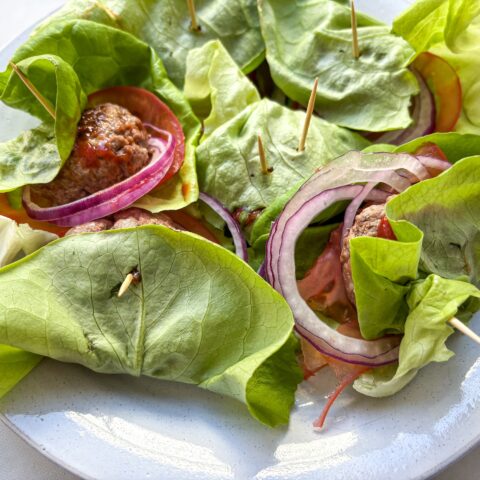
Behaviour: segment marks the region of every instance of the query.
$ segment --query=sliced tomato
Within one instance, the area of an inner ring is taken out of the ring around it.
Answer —
[[[430,142],[426,142],[419,147],[415,150],[414,155],[419,155],[434,158],[448,162],[448,158],[440,147],[434,143]]]
[[[30,225],[34,229],[38,229],[51,232],[60,236],[64,235],[69,228],[60,227],[46,222],[42,222],[31,219],[23,208],[17,209],[12,208],[9,202],[6,194],[0,193],[0,214],[9,218],[15,221],[19,224],[26,224]]]
[[[432,158],[444,161],[449,162],[447,157],[441,148],[437,145],[431,142],[426,142],[419,147],[413,154]],[[426,167],[429,174],[432,178],[437,176],[445,170],[431,167]]]
[[[304,379],[308,379],[321,369],[327,365],[327,362],[324,356],[312,345],[306,340],[302,337],[300,337],[301,348],[302,354],[301,363],[304,373]]]
[[[173,135],[176,141],[175,157],[172,165],[170,169],[162,180],[162,184],[178,172],[183,163],[185,156],[185,139],[182,127],[178,119],[169,107],[155,95],[147,90],[138,87],[126,86],[117,86],[98,91],[90,95],[88,99],[88,107],[94,107],[103,103],[111,103],[119,105],[127,109],[145,123],[169,132]],[[150,133],[155,137],[157,135],[153,129]]]
[[[377,231],[377,235],[380,239],[381,238],[392,240],[396,240],[396,237],[390,224],[386,216],[385,216],[380,220]]]
[[[436,107],[436,131],[441,132],[448,132],[453,130],[460,116],[462,108],[462,90],[460,80],[455,71],[450,64],[440,57],[429,52],[424,52],[419,55],[413,63],[413,67],[418,71],[434,94]]]
[[[341,249],[340,245],[341,239],[341,226],[333,231],[326,247],[313,266],[306,274],[304,278],[298,282],[298,287],[300,294],[307,302],[312,309],[322,313],[339,322],[344,323],[356,318],[355,308],[353,307],[348,299],[344,283],[341,261],[340,260]]]
[[[201,221],[190,215],[185,212],[179,210],[177,211],[169,211],[165,212],[173,221],[186,230],[201,236],[213,242],[218,244],[219,242],[215,236]]]

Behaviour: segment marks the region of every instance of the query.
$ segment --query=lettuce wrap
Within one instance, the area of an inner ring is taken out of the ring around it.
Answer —
[[[194,147],[198,140],[200,125],[183,95],[169,79],[161,61],[151,47],[125,32],[100,24],[84,20],[51,23],[32,37],[14,53],[12,60],[37,88],[55,110],[56,118],[55,123],[42,105],[38,102],[10,67],[0,75],[0,99],[9,106],[23,110],[39,118],[44,123],[33,130],[23,133],[16,139],[0,144],[0,192],[10,191],[28,184],[50,182],[57,174],[69,156],[75,141],[78,120],[86,104],[87,95],[109,86],[134,85],[151,91],[167,104],[175,114],[182,125],[185,136],[185,160],[179,172],[171,179],[141,199],[139,206],[154,212],[167,209],[179,209],[196,200],[198,195],[198,186],[196,177]]]
[[[18,348],[36,355],[46,356],[65,362],[78,363],[100,373],[140,375],[194,384],[211,391],[232,397],[246,404],[253,417],[270,426],[287,423],[296,387],[302,378],[296,359],[297,342],[292,335],[293,318],[287,303],[246,264],[230,252],[193,234],[178,232],[162,226],[146,226],[137,228],[66,237],[51,243],[21,260],[0,269],[0,343],[8,346],[0,348],[0,393],[4,393],[38,361],[38,357],[20,352]],[[117,298],[118,288],[127,274],[134,268],[141,272],[141,282],[131,287],[123,297]]]

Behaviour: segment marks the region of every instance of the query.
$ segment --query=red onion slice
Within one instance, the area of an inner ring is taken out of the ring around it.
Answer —
[[[435,131],[435,125],[436,111],[434,98],[431,92],[422,76],[414,70],[412,70],[418,81],[420,89],[419,94],[413,99],[414,103],[412,115],[412,125],[406,129],[387,132],[376,138],[375,143],[384,143],[400,145]]]
[[[343,241],[349,230],[354,223],[357,212],[360,207],[375,186],[375,182],[368,182],[364,187],[361,193],[356,197],[352,201],[347,208],[345,212],[343,225],[341,239],[341,245],[343,245]]]
[[[122,106],[131,113],[136,116],[153,131],[151,136],[156,136],[155,131],[168,131],[174,136],[176,147],[173,160],[170,169],[164,177],[165,182],[174,175],[181,167],[184,161],[185,155],[185,139],[181,123],[170,108],[158,97],[153,93],[142,88],[130,86],[117,86],[108,88],[95,92],[88,97],[88,107],[94,107],[103,103],[111,103]]]
[[[437,158],[430,157],[428,156],[416,155],[416,158],[427,168],[433,169],[435,170],[444,171],[451,167],[451,165],[448,161],[439,159]]]
[[[349,152],[312,176],[289,201],[272,227],[266,250],[265,268],[268,280],[275,289],[281,293],[289,304],[295,316],[297,331],[322,353],[346,362],[370,366],[378,366],[395,362],[398,358],[398,346],[401,339],[392,336],[372,341],[357,339],[342,335],[320,320],[300,295],[296,282],[295,251],[296,242],[303,231],[318,214],[337,202],[357,198],[379,202],[385,201],[390,193],[371,188],[371,184],[382,183],[401,191],[395,184],[402,183],[407,188],[411,183],[397,174],[396,170],[408,172],[413,175],[422,177],[428,174],[418,160],[407,154],[360,154],[356,152]],[[368,187],[361,183],[367,181]]]
[[[38,220],[49,221],[61,226],[71,227],[110,215],[129,206],[157,186],[165,177],[171,166],[174,159],[176,142],[174,136],[167,131],[163,131],[166,141],[155,138],[149,139],[154,151],[150,163],[134,175],[108,188],[86,197],[67,204],[48,208],[43,208],[34,203],[31,199],[29,186],[24,189],[23,200],[24,207],[31,218]]]
[[[216,199],[205,193],[200,193],[198,198],[205,203],[223,219],[227,225],[232,236],[236,252],[236,254],[246,262],[248,262],[248,254],[246,241],[241,231],[240,226],[223,204]]]

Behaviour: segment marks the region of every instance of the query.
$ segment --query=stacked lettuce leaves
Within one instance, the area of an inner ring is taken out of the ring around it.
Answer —
[[[150,0],[146,1],[130,0],[69,0],[63,8],[41,26],[40,30],[60,20],[89,20],[126,31],[152,46],[163,62],[170,78],[177,87],[181,88],[184,82],[186,58],[190,50],[201,46],[211,40],[219,39],[243,71],[248,72],[254,69],[264,58],[264,43],[260,31],[256,0],[196,0],[195,5],[200,31],[192,31],[191,21],[185,0]]]
[[[300,153],[297,148],[305,116],[304,112],[292,110],[266,98],[261,99],[255,87],[242,73],[219,42],[212,42],[199,49],[191,51],[187,60],[187,72],[185,90],[187,97],[192,103],[198,115],[204,118],[205,131],[197,151],[197,167],[200,189],[220,200],[231,212],[240,207],[252,210],[267,208],[280,196],[308,178],[314,171],[348,150],[365,148],[370,143],[360,135],[316,117],[312,118],[305,150]],[[262,137],[265,153],[272,174],[266,175],[261,173],[257,135]]]
[[[392,34],[389,27],[362,14],[358,15],[358,36],[361,54],[357,59],[352,54],[352,38],[350,4],[349,0],[259,0],[259,6],[262,32],[266,43],[266,57],[275,83],[292,99],[306,106],[315,78],[319,78],[316,105],[319,115],[336,124],[358,130],[382,131],[406,128],[411,122],[409,111],[411,96],[418,92],[417,80],[407,68],[414,56],[414,50],[400,37]]]

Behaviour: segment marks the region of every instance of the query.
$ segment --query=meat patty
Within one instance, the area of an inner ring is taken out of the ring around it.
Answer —
[[[151,154],[148,142],[149,135],[141,120],[132,114],[125,108],[111,103],[106,103],[84,111],[80,120],[73,152],[56,178],[48,184],[35,185],[31,187],[32,199],[39,205],[43,207],[62,205],[82,198],[109,187],[126,179],[136,173],[149,163]]]
[[[111,229],[113,225],[113,222],[107,219],[98,219],[69,229],[65,235],[66,236],[74,235],[84,233],[95,233]]]
[[[385,216],[385,204],[375,204],[364,208],[356,215],[354,223],[344,238],[340,257],[346,292],[351,303],[355,306],[355,297],[350,258],[350,239],[362,236],[377,237],[380,223]]]
[[[174,222],[168,215],[161,213],[154,214],[138,208],[129,208],[114,214],[114,223],[111,229],[131,228],[146,225],[162,225],[177,230],[185,230]]]
[[[108,219],[101,219],[90,222],[71,228],[66,234],[66,236],[84,233],[96,233],[102,231],[136,227],[146,225],[163,225],[175,230],[184,230],[181,226],[174,222],[168,215],[161,213],[154,214],[141,209],[132,207],[114,214],[112,220]]]

